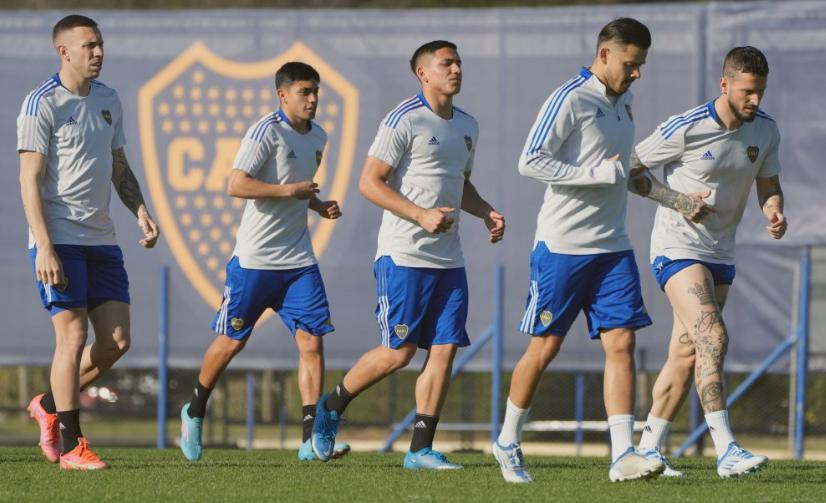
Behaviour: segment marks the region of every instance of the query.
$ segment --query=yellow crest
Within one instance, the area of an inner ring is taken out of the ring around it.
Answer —
[[[398,324],[394,326],[394,331],[396,335],[399,339],[404,339],[408,335],[409,329],[407,325],[405,324]]]
[[[540,314],[540,320],[543,325],[543,326],[548,327],[551,323],[553,319],[553,315],[551,311],[547,310],[543,310]]]
[[[210,306],[219,306],[225,278],[224,265],[232,252],[245,201],[226,196],[226,182],[241,140],[249,127],[261,117],[277,109],[273,78],[276,70],[287,61],[302,61],[313,66],[320,74],[322,83],[318,111],[315,121],[326,130],[329,140],[314,180],[322,189],[321,197],[342,203],[345,198],[355,152],[358,117],[358,90],[308,47],[299,41],[273,59],[251,63],[232,61],[219,56],[197,41],[173,60],[142,86],[139,92],[139,125],[142,151],[149,192],[166,239],[177,262],[193,286]],[[322,256],[333,230],[333,221],[310,215],[309,222],[316,257]]]
[[[242,329],[244,325],[244,320],[240,318],[232,318],[231,321],[231,325],[233,329],[237,331]]]

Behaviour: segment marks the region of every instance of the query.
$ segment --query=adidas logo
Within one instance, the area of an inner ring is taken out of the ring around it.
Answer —
[[[427,427],[424,421],[423,420],[419,420],[414,426],[415,429],[424,429]]]
[[[652,432],[652,428],[648,425],[645,425],[644,429],[642,429],[646,432],[650,433]]]
[[[714,427],[710,426],[709,425],[709,430],[710,432],[714,432],[717,430]]]
[[[66,125],[76,125],[78,124],[76,120],[71,116],[70,116],[66,123]]]
[[[715,158],[710,150],[709,149],[701,158],[701,160],[715,160]]]
[[[598,106],[596,114],[596,118],[600,118],[605,116],[605,114]]]
[[[308,414],[305,417],[304,415],[303,421],[313,420],[315,418],[312,415]]]
[[[295,150],[290,150],[290,151],[287,156],[287,159],[294,159],[297,157],[294,151]]]
[[[436,145],[440,145],[440,143],[438,139],[434,136],[428,141],[428,145],[432,145],[430,146]]]

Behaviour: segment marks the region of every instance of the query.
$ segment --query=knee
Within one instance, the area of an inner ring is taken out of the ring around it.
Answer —
[[[535,357],[543,368],[547,367],[559,352],[559,345],[558,338],[550,334],[546,339],[542,341],[542,344],[537,344],[534,348],[533,352]]]
[[[694,368],[696,361],[696,357],[693,351],[690,353],[678,355],[672,359],[672,363],[683,373],[690,375]]]
[[[231,359],[239,353],[245,347],[246,341],[244,340],[237,340],[221,335],[219,340],[218,349],[225,359]]]
[[[612,359],[628,359],[633,357],[635,346],[635,339],[634,332],[630,330],[613,330],[609,335],[603,334],[603,344],[607,358]]]
[[[308,343],[299,346],[299,358],[306,360],[316,360],[322,358],[323,354],[323,348],[320,342],[313,340]],[[316,337],[312,338],[316,340]]]
[[[114,349],[118,356],[122,356],[124,354],[130,349],[131,345],[131,338],[128,332],[125,332],[122,337],[115,339]]]
[[[86,330],[79,328],[65,331],[57,339],[57,348],[61,351],[69,352],[73,353],[81,351],[84,347],[88,338],[88,334]]]
[[[416,352],[416,347],[411,345],[404,345],[396,350],[390,349],[385,360],[390,372],[392,372],[403,368],[407,366],[413,358]]]

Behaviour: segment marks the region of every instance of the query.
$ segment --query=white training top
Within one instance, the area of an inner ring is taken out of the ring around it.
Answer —
[[[605,85],[586,68],[582,68],[579,74],[553,92],[543,105],[531,130],[519,161],[519,172],[548,184],[538,217],[535,244],[543,240],[551,252],[578,255],[624,251],[632,248],[625,229],[628,163],[634,137],[634,124],[631,110],[632,96],[629,91],[617,96],[609,96]],[[620,156],[618,161],[608,160],[616,154]]]
[[[243,268],[273,270],[305,267],[316,263],[307,221],[308,200],[300,200],[290,197],[251,199],[247,201],[237,235],[234,253]],[[311,123],[311,129],[305,134],[299,133],[293,129],[281,109],[274,113],[266,115],[247,131],[235,159],[233,168],[240,170],[261,181],[272,184],[288,184],[313,180],[321,160],[327,138],[325,131],[315,123]]]
[[[63,87],[56,73],[25,97],[17,121],[17,150],[36,152],[46,156],[46,165],[40,188],[47,228],[54,244],[87,245],[116,245],[115,231],[109,212],[112,181],[113,151],[126,145],[122,124],[122,108],[116,91],[94,80],[87,96],[78,96]],[[29,229],[29,247],[35,246],[34,236]]]
[[[735,252],[735,233],[747,203],[750,189],[756,177],[768,178],[779,174],[781,170],[778,155],[780,136],[776,122],[759,108],[755,119],[734,130],[728,130],[721,124],[712,100],[683,114],[672,117],[661,125],[646,139],[636,146],[635,150],[642,164],[650,168],[664,167],[664,182],[670,188],[683,193],[711,191],[711,196],[704,200],[716,209],[700,223],[690,222],[675,210],[658,206],[651,238],[651,260],[660,255],[673,259],[696,259],[714,263],[733,264]]]
[[[395,168],[387,184],[403,196],[422,208],[450,207],[457,209],[451,216],[455,222],[446,233],[431,234],[417,224],[384,210],[378,237],[377,258],[388,254],[397,265],[409,267],[450,268],[463,267],[464,263],[458,230],[465,177],[472,169],[479,124],[474,118],[455,106],[451,120],[443,119],[434,113],[421,93],[396,106],[383,120],[368,154]]]

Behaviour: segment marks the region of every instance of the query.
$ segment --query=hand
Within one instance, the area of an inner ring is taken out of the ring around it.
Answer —
[[[41,282],[45,285],[54,285],[57,286],[67,284],[63,271],[62,263],[59,257],[56,253],[52,245],[36,249],[35,269],[37,280]]]
[[[456,210],[453,208],[443,207],[428,209],[421,209],[416,217],[416,222],[424,229],[428,232],[435,234],[443,233],[449,230],[454,221],[449,215]]]
[[[158,227],[144,206],[141,206],[138,210],[138,224],[144,235],[143,239],[139,240],[140,245],[146,248],[153,248],[158,240],[160,232]]]
[[[490,233],[490,242],[495,243],[503,239],[505,230],[505,219],[503,215],[493,210],[491,210],[488,215],[484,217],[484,222]]]
[[[685,194],[680,192],[674,202],[673,208],[681,213],[687,219],[695,223],[701,222],[709,213],[716,213],[715,209],[711,206],[705,203],[704,199],[708,198],[711,194],[710,190],[705,192],[691,193]]]
[[[291,189],[290,196],[300,200],[304,200],[312,198],[315,194],[319,193],[318,184],[311,181],[305,181],[291,184]]]
[[[322,218],[331,219],[338,219],[342,214],[339,206],[337,201],[330,200],[332,201],[319,201],[314,209]]]
[[[784,235],[787,229],[787,221],[782,213],[778,212],[774,212],[769,219],[769,225],[766,227],[769,234],[773,239],[781,239]]]

